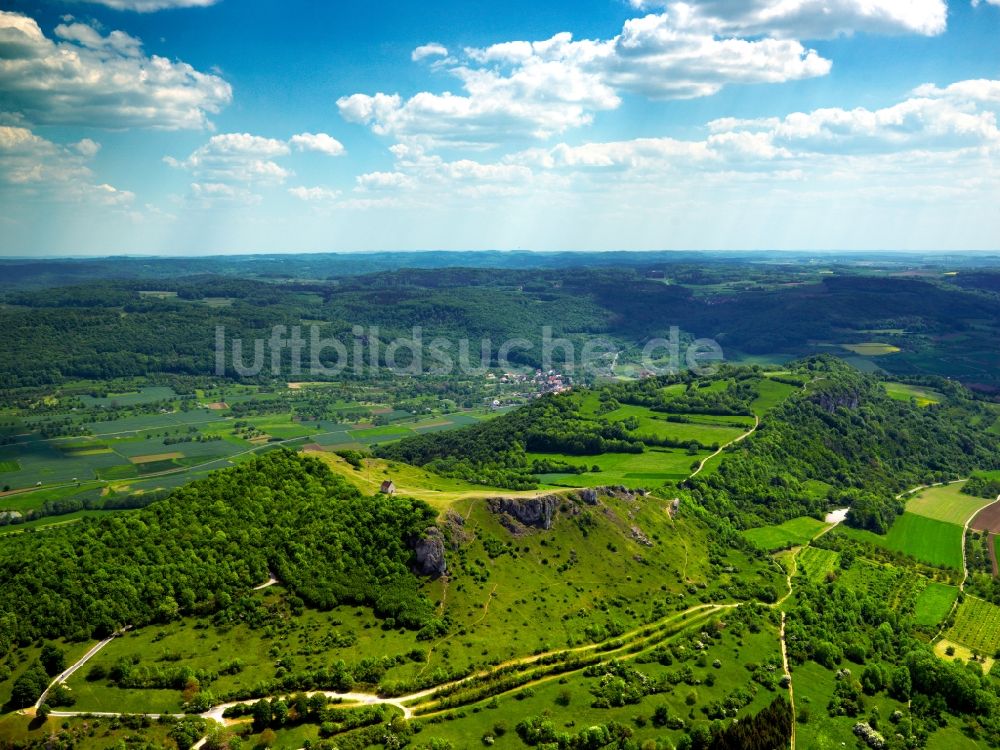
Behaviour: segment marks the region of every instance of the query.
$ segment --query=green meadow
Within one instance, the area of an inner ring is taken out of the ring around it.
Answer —
[[[888,395],[892,398],[897,400],[908,401],[912,399],[920,406],[926,406],[939,403],[944,400],[944,396],[940,393],[929,388],[897,382],[887,381],[883,385]]]
[[[777,525],[748,529],[742,532],[744,536],[758,546],[769,551],[777,550],[804,544],[811,540],[827,526],[825,522],[809,517],[798,517]]]
[[[879,535],[869,531],[843,527],[842,532],[850,537],[911,556],[919,561],[941,567],[960,570],[962,566],[962,527],[956,524],[930,518],[908,511],[897,518],[886,535]]]
[[[906,504],[906,510],[910,513],[962,526],[970,518],[990,501],[960,492],[965,482],[959,482],[928,488],[910,496]]]
[[[957,587],[936,582],[929,582],[918,596],[915,603],[914,620],[919,625],[935,627],[939,625],[948,617],[958,593]]]

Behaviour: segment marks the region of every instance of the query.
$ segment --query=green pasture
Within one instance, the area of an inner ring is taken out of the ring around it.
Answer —
[[[528,460],[554,460],[590,469],[596,464],[601,470],[597,472],[588,471],[582,474],[544,474],[539,477],[543,483],[558,485],[582,487],[619,484],[631,487],[656,487],[666,482],[684,479],[691,473],[693,464],[708,454],[703,450],[691,456],[685,449],[647,448],[640,454],[608,453],[595,456],[574,456],[565,454],[527,453]]]
[[[961,482],[928,488],[920,491],[909,497],[906,504],[906,510],[910,513],[962,526],[983,507],[990,501],[962,493],[961,490],[965,483]]]
[[[755,385],[758,395],[750,405],[757,416],[762,416],[785,400],[796,391],[795,386],[773,380],[765,377]]]
[[[726,630],[720,639],[712,642],[695,658],[684,662],[693,669],[696,686],[681,684],[669,692],[641,697],[639,702],[618,707],[600,708],[593,705],[600,677],[586,676],[580,672],[541,680],[521,690],[498,697],[495,701],[486,700],[458,712],[421,720],[423,728],[418,737],[421,745],[435,740],[449,742],[454,747],[472,747],[488,735],[499,749],[524,747],[514,729],[519,720],[528,717],[543,717],[552,721],[558,730],[575,734],[592,726],[614,722],[630,727],[635,745],[659,741],[679,742],[684,731],[654,726],[651,719],[658,707],[666,707],[670,716],[684,719],[686,724],[706,720],[702,709],[714,702],[723,700],[737,690],[744,690],[753,695],[751,702],[736,714],[741,718],[760,711],[782,692],[780,688],[768,689],[752,682],[750,668],[763,663],[780,664],[777,633],[773,627],[765,627],[758,632],[735,635]],[[626,665],[651,678],[659,678],[680,668],[680,663],[664,666],[640,654],[623,660]],[[694,632],[684,631],[668,641],[689,650],[697,636],[697,627]]]
[[[797,566],[799,573],[814,581],[823,581],[827,575],[835,570],[839,556],[836,552],[811,546],[806,546],[798,553]]]
[[[937,626],[945,620],[951,611],[954,602],[958,594],[958,590],[955,586],[934,582],[929,582],[917,597],[915,604],[914,619],[918,625],[929,626]]]
[[[888,381],[883,383],[885,389],[890,398],[903,401],[915,400],[918,406],[927,406],[941,402],[946,399],[942,394],[929,388],[897,382]]]
[[[962,566],[962,527],[959,525],[907,512],[898,517],[886,535],[879,535],[872,532],[842,526],[842,533],[862,541],[866,541],[893,551],[909,555],[922,562],[941,567],[960,570]]]
[[[828,525],[824,522],[810,517],[803,516],[789,520],[779,525],[766,526],[749,529],[742,532],[743,536],[761,548],[772,551],[805,544],[817,535]]]

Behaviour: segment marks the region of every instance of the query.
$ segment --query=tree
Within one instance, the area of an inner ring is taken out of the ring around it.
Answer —
[[[908,668],[904,666],[900,666],[893,670],[890,681],[890,694],[899,701],[906,701],[910,699],[912,694],[912,681],[910,672]]]
[[[272,720],[272,710],[270,702],[265,699],[260,699],[254,704],[252,713],[254,729],[260,731],[269,726]]]
[[[61,649],[50,643],[46,643],[43,647],[40,654],[39,659],[49,677],[54,677],[64,671],[66,667],[65,654]]]
[[[37,661],[17,679],[12,686],[11,703],[16,708],[24,708],[33,705],[45,690],[48,684],[48,677],[41,663]]]

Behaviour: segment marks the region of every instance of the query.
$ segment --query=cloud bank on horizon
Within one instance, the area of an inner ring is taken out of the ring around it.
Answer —
[[[594,21],[584,3],[566,7],[565,18],[589,31],[554,27],[550,33],[505,38],[486,25],[463,36],[429,18],[422,28],[369,27],[370,38],[338,47],[322,34],[354,34],[337,9],[287,5],[288,18],[323,13],[318,40],[292,22],[285,29],[240,26],[233,0],[79,0],[61,4],[57,15],[36,18],[26,9],[0,12],[0,253],[20,255],[91,252],[178,252],[523,247],[540,249],[677,248],[1000,249],[1000,128],[1000,69],[987,51],[1000,30],[1000,0],[687,0],[630,0],[613,26]]]

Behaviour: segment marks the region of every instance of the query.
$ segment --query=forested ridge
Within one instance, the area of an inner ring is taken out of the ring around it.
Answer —
[[[830,507],[850,507],[849,524],[885,533],[903,507],[898,494],[917,485],[966,476],[975,469],[994,468],[1000,460],[1000,439],[972,418],[989,414],[985,406],[959,385],[941,382],[937,385],[948,392],[948,403],[926,407],[889,398],[874,377],[860,373],[834,357],[817,357],[803,363],[815,379],[808,388],[786,400],[764,418],[755,436],[733,447],[716,474],[688,481],[695,497],[716,514],[747,525],[781,521],[801,514],[820,514]],[[828,484],[828,492],[819,495],[806,489],[806,481]]]
[[[675,325],[691,336],[715,338],[727,351],[805,354],[815,341],[854,341],[869,328],[905,330],[916,347],[958,347],[971,354],[981,350],[982,336],[968,321],[1000,320],[1000,302],[992,291],[897,277],[865,277],[851,271],[795,284],[787,283],[798,276],[782,266],[763,270],[748,264],[699,270],[683,263],[655,267],[511,269],[453,268],[433,270],[409,269],[327,279],[320,275],[289,277],[262,272],[253,279],[234,275],[251,267],[234,263],[232,268],[209,264],[201,275],[177,275],[151,263],[148,277],[95,280],[50,289],[9,292],[0,300],[0,323],[8,334],[0,343],[0,386],[11,387],[59,383],[72,378],[104,378],[160,374],[210,374],[214,369],[215,328],[221,324],[231,337],[266,337],[274,325],[300,325],[307,321],[324,321],[323,335],[350,342],[352,325],[378,326],[384,342],[410,333],[413,326],[423,326],[426,337],[490,338],[495,345],[518,336],[535,342],[534,350],[513,349],[512,361],[537,366],[541,360],[540,330],[547,325],[556,337],[603,334],[624,348],[641,345]],[[730,289],[716,296],[696,294],[699,287],[732,281],[741,275],[758,277],[759,287]],[[914,352],[885,361],[886,367],[907,373],[937,367]],[[975,367],[975,378],[989,380],[989,368]],[[962,359],[954,359],[949,368],[962,368]],[[677,283],[663,283],[667,274]]]
[[[80,639],[105,636],[124,626],[171,620],[179,615],[225,610],[273,572],[287,587],[306,602],[324,609],[345,602],[371,605],[381,614],[413,628],[422,624],[430,612],[430,604],[417,592],[418,580],[411,571],[413,542],[434,520],[436,513],[422,501],[382,495],[366,498],[318,460],[279,449],[175,491],[172,496],[133,513],[46,530],[43,545],[33,533],[20,534],[0,546],[0,650],[41,637],[65,636]]]

